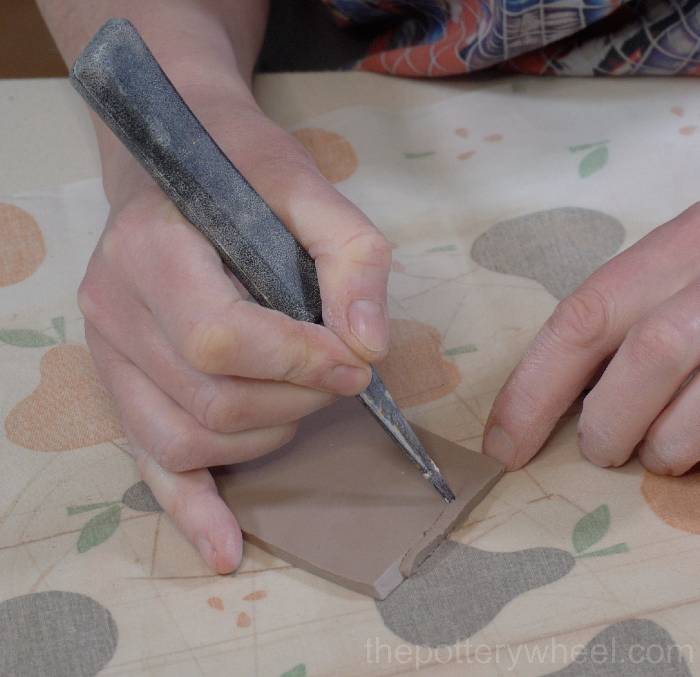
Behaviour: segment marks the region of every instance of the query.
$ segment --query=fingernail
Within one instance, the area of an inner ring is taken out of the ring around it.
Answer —
[[[370,370],[342,365],[333,368],[329,373],[325,380],[326,387],[333,392],[342,395],[353,395],[359,393],[368,385],[370,378]]]
[[[237,569],[240,564],[242,555],[240,536],[233,532],[230,532],[220,550],[217,551],[217,572],[221,574],[227,574]]]
[[[483,446],[483,450],[485,454],[500,461],[505,465],[508,466],[513,462],[516,451],[515,447],[511,439],[504,429],[498,425],[493,425],[489,430],[484,440]]]
[[[216,571],[216,551],[210,542],[206,537],[202,537],[197,542],[197,547],[201,555],[208,565],[213,571]]]
[[[353,301],[348,310],[348,319],[352,334],[369,350],[375,352],[382,352],[387,348],[388,340],[388,331],[386,314],[383,306],[376,302],[364,299]]]
[[[577,431],[577,441],[579,449],[583,456],[591,463],[602,468],[608,468],[614,464],[609,456],[610,455],[605,453],[605,446],[601,446],[600,442],[596,442],[591,432],[585,433],[581,430],[581,424],[580,422]]]
[[[649,443],[645,442],[638,448],[638,457],[643,466],[652,473],[659,475],[667,475],[671,474],[669,466],[662,460]]]

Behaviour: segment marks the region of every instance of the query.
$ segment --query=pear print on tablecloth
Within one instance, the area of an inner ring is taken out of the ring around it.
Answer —
[[[392,319],[390,327],[390,349],[387,358],[377,366],[377,370],[395,401],[401,407],[411,407],[438,399],[453,391],[461,381],[459,370],[451,361],[444,359],[442,340],[438,331],[429,325],[414,320]]]
[[[574,567],[577,558],[611,555],[628,551],[625,543],[593,549],[609,531],[610,515],[607,505],[602,505],[582,517],[575,525],[571,537],[574,554],[559,548],[538,547],[512,552],[491,552],[449,540],[442,543],[417,571],[384,600],[375,602],[386,626],[400,638],[413,644],[432,647],[450,645],[468,638],[488,625],[510,601],[529,591],[554,582],[563,577]]]
[[[0,329],[0,343],[30,348],[52,347],[43,355],[40,364],[40,382],[34,391],[11,410],[5,420],[5,429],[8,440],[19,446],[36,451],[51,452],[64,451],[91,446],[121,437],[122,433],[112,401],[96,375],[91,357],[85,345],[65,343],[65,325],[63,317],[53,318],[51,331],[38,331],[30,329]]]
[[[90,597],[73,592],[51,590],[14,597],[0,603],[0,675],[11,677],[95,677],[112,658],[118,643],[118,628],[109,610]]]
[[[674,528],[693,534],[700,534],[700,469],[696,469],[680,477],[656,475],[652,473],[645,472],[641,487],[642,494],[647,503],[660,519]]]
[[[40,227],[32,215],[16,206],[8,203],[0,203],[0,288],[19,283],[34,273],[45,258],[46,250],[43,236]]]
[[[88,513],[96,513],[85,523],[80,532],[77,543],[77,549],[79,553],[83,553],[106,541],[115,533],[121,522],[123,506],[138,512],[151,513],[161,513],[162,509],[145,482],[139,481],[127,489],[120,500],[88,504],[66,507],[68,517]]]
[[[545,677],[692,677],[680,647],[663,627],[648,619],[629,619],[612,624],[593,637],[590,641],[567,667],[552,673]]]
[[[291,133],[304,147],[313,159],[322,175],[331,183],[337,183],[350,177],[356,171],[358,164],[357,156],[353,147],[348,140],[339,134],[327,130],[315,128],[302,128]]]
[[[600,211],[575,207],[564,207],[526,214],[494,224],[474,242],[471,251],[471,257],[478,264],[491,271],[528,278],[540,282],[556,299],[561,299],[573,292],[584,280],[618,251],[624,241],[625,231],[621,223],[613,217]]]

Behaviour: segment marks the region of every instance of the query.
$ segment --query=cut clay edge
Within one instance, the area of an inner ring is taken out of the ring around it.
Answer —
[[[477,492],[466,498],[460,495],[442,511],[435,521],[409,549],[406,553],[389,567],[380,578],[375,581],[371,595],[378,600],[383,600],[407,578],[411,576],[416,570],[448,536],[453,527],[467,517],[472,510],[481,502],[504,473],[505,469],[497,460],[491,459],[495,468],[499,468],[497,472],[483,483]],[[465,448],[466,453],[474,454],[479,453]]]
[[[325,569],[319,567],[305,559],[292,555],[286,550],[261,539],[254,535],[244,532],[245,540],[257,546],[276,557],[285,561],[294,567],[313,574],[340,586],[366,596],[374,597],[378,599],[383,599],[383,597],[377,597],[377,591],[373,585],[344,576],[337,576]],[[395,570],[399,578],[391,588],[384,596],[386,596],[402,582],[405,578],[398,572],[398,568],[393,565],[380,577],[380,581],[386,578],[393,581],[392,571]]]
[[[504,466],[494,459],[490,459],[495,467],[500,467],[490,478],[486,479],[478,491],[470,496],[458,496],[438,517],[431,527],[416,541],[402,558],[399,567],[402,578],[409,578],[416,570],[448,536],[454,525],[466,518],[469,514],[485,497],[506,471]],[[464,450],[470,453],[479,453],[469,450]]]
[[[498,472],[484,482],[479,491],[468,498],[458,495],[455,501],[447,505],[429,529],[425,531],[403,556],[396,560],[372,585],[346,576],[337,576],[305,559],[297,557],[285,550],[244,531],[247,541],[296,567],[311,573],[331,582],[356,592],[382,601],[417,569],[420,565],[447,537],[453,526],[468,515],[483,499],[504,473],[504,468],[498,461],[491,459],[496,467],[501,466]],[[465,453],[479,453],[465,448]]]

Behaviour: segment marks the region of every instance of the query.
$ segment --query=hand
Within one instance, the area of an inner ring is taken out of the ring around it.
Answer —
[[[264,117],[251,100],[221,100],[218,94],[203,102],[200,91],[197,111],[224,151],[315,259],[322,296],[325,326],[299,322],[247,300],[228,275],[211,244],[193,228],[145,174],[124,156],[108,174],[112,211],[106,229],[92,257],[79,292],[79,303],[86,320],[86,337],[100,376],[116,401],[123,427],[143,477],[160,503],[215,571],[225,574],[238,566],[242,555],[241,533],[234,517],[218,495],[208,467],[248,460],[275,449],[292,439],[299,419],[331,403],[337,395],[354,395],[366,387],[370,377],[369,363],[384,356],[388,343],[386,288],[391,256],[390,246],[363,214],[326,182],[300,144]]]
[[[601,466],[620,466],[626,462],[637,448],[641,463],[653,473],[680,475],[700,461],[700,383],[694,375],[700,363],[700,206],[695,205],[673,220],[660,227],[596,271],[573,294],[558,305],[497,397],[485,429],[484,452],[503,461],[509,469],[517,469],[529,461],[544,444],[555,424],[595,375],[605,370],[584,401],[578,427],[580,449],[589,460]]]

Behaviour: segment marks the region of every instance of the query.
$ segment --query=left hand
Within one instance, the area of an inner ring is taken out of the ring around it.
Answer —
[[[597,270],[575,292],[559,304],[497,396],[485,429],[484,452],[504,462],[508,469],[517,469],[529,461],[543,446],[556,423],[596,375],[605,370],[585,399],[578,427],[579,445],[585,457],[603,467],[623,465],[637,448],[642,463],[651,473],[681,475],[700,462],[700,380],[694,375],[700,364],[700,203],[660,227]]]

